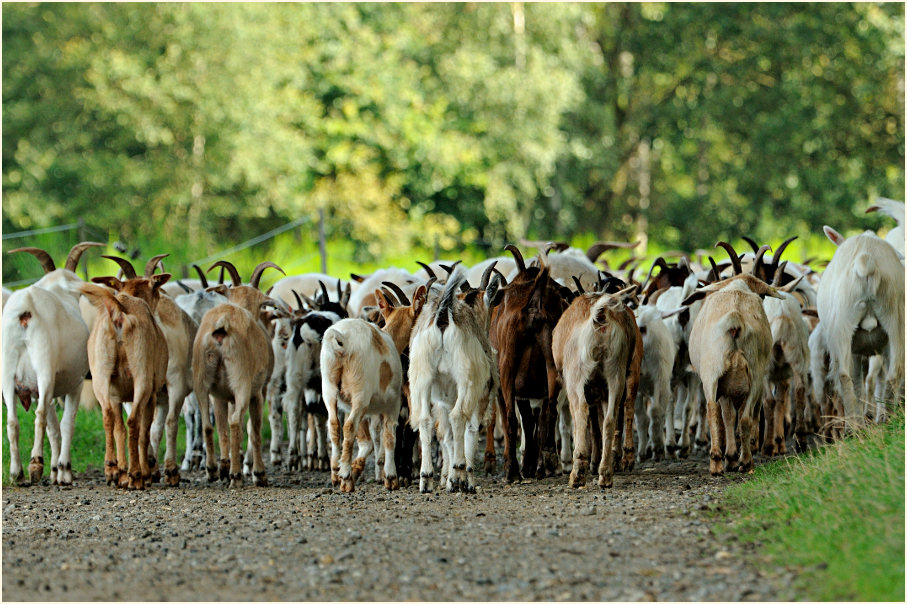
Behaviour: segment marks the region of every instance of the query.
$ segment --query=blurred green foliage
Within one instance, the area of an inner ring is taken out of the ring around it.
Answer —
[[[861,214],[875,195],[904,198],[904,4],[827,4],[612,3],[580,4],[467,3],[463,4],[5,3],[3,10],[3,232],[87,221],[90,238],[161,246],[143,249],[143,258],[167,250],[176,264],[204,257],[299,217],[327,212],[327,236],[347,250],[343,261],[367,264],[402,256],[415,247],[454,257],[472,243],[493,254],[515,239],[634,239],[644,232],[653,246],[691,250],[745,234],[775,243],[791,234],[821,234],[822,223],[843,231],[888,226],[884,218]],[[4,262],[4,282],[40,274],[37,262]],[[59,259],[77,237],[67,239],[51,252]],[[4,248],[41,243],[38,239],[5,241]],[[307,243],[301,257],[318,250]]]

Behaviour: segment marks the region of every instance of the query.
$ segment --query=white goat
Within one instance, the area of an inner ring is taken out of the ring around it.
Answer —
[[[887,364],[886,378],[888,395],[900,394],[904,378],[904,298],[905,292],[904,269],[893,247],[870,231],[845,239],[829,227],[825,227],[826,234],[838,246],[820,281],[817,308],[831,362],[831,370],[842,398],[847,419],[859,426],[863,421],[863,412],[857,402],[854,378],[859,379],[860,357],[882,354]]]
[[[893,246],[903,260],[905,253],[905,203],[881,197],[879,197],[874,205],[866,210],[867,213],[876,211],[880,211],[884,214],[896,220],[897,226],[889,231],[886,235],[885,240]]]
[[[654,306],[642,306],[637,310],[636,319],[643,341],[643,358],[641,367],[640,386],[636,401],[636,420],[638,447],[642,459],[653,455],[656,460],[662,459],[666,454],[670,457],[674,456],[676,449],[673,416],[672,394],[670,386],[676,352],[676,347],[671,334],[661,316],[661,311]],[[666,425],[666,411],[671,407],[670,425]]]
[[[456,296],[466,279],[466,271],[458,267],[450,276],[441,295],[427,304],[413,328],[410,344],[410,365],[408,373],[411,401],[411,424],[418,427],[421,446],[420,492],[431,492],[432,486],[431,442],[433,431],[433,417],[438,421],[447,475],[447,491],[475,492],[473,470],[480,422],[487,421],[490,399],[497,394],[498,385],[496,357],[488,340],[488,308],[497,286],[483,292],[473,289],[463,301]],[[480,293],[484,294],[481,300],[477,300]]]
[[[74,419],[88,367],[87,344],[89,331],[79,311],[79,293],[75,286],[82,283],[75,273],[78,261],[85,249],[103,244],[84,242],[72,247],[63,270],[56,268],[48,253],[38,248],[21,248],[10,252],[29,252],[37,257],[45,271],[44,277],[30,287],[13,292],[8,301],[9,309],[3,308],[2,327],[2,392],[7,408],[7,433],[10,444],[10,478],[15,481],[22,480],[23,472],[18,447],[19,426],[15,407],[16,395],[28,411],[33,397],[37,399],[35,422],[35,438],[29,465],[29,480],[36,483],[43,474],[43,436],[47,429],[51,448],[51,484],[72,484],[70,448],[75,426]],[[62,431],[52,399],[56,397],[65,397]]]

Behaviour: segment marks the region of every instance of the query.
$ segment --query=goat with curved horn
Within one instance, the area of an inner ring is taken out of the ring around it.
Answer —
[[[771,278],[771,274],[768,274],[764,261],[764,256],[767,251],[771,251],[771,246],[767,245],[763,245],[757,250],[754,264],[752,274],[765,281],[769,281]]]
[[[708,279],[709,281],[714,282],[718,281],[720,277],[720,272],[719,268],[716,264],[713,257],[709,254],[708,259],[711,267],[711,271],[709,272]]]
[[[281,274],[286,275],[282,268],[270,261],[266,261],[258,264],[253,271],[252,275],[250,278],[249,285],[259,290],[259,282],[262,274],[266,268],[273,268],[279,271]],[[325,290],[325,298],[327,302],[327,294]]]
[[[429,277],[429,278],[434,277],[436,278],[436,275],[430,266],[420,261],[416,261],[416,263],[423,267]]]
[[[732,264],[734,268],[734,274],[737,275],[742,274],[742,266],[739,257],[730,243],[724,241],[720,241],[715,244],[715,247],[721,247],[726,250],[729,255]]]
[[[747,243],[750,245],[753,250],[754,253],[758,254],[760,248],[753,239],[750,238],[746,236],[742,236],[741,238]]]
[[[209,267],[208,272],[209,272],[216,267],[220,267],[225,270],[230,274],[232,281],[232,286],[236,287],[242,285],[240,276],[236,267],[230,262],[223,260],[219,260]]]
[[[323,298],[322,304],[326,304],[330,301],[326,286],[323,281],[319,280],[318,279],[318,283],[320,287]]]
[[[397,296],[402,305],[411,306],[411,303],[406,295],[400,287],[396,284],[392,282],[388,281],[383,281],[382,284],[392,290]]]
[[[144,270],[144,277],[151,277],[154,273],[155,269],[160,261],[166,257],[170,254],[160,254],[151,258],[147,263]],[[163,272],[163,266],[161,266],[162,270]]]
[[[630,249],[637,246],[639,243],[638,241],[633,243],[621,242],[598,242],[594,244],[587,250],[586,255],[590,262],[595,263],[599,256],[606,251],[619,248],[626,249]]]
[[[291,289],[291,293],[292,293],[296,301],[297,305],[297,310],[303,310],[305,306],[299,294],[295,289]]]
[[[106,247],[106,244],[95,242],[80,242],[72,247],[67,257],[64,268],[72,272],[75,272],[82,254],[87,249],[91,247]]]
[[[137,278],[136,272],[130,261],[124,258],[114,256],[102,255],[103,258],[109,259],[117,263],[121,267],[124,276],[127,280]]]
[[[56,268],[52,258],[50,256],[45,250],[33,247],[24,247],[11,250],[7,253],[14,253],[23,252],[28,253],[36,257],[41,264],[46,274],[54,271]]]
[[[579,278],[578,277],[574,275],[572,278],[577,288],[579,294],[584,294],[586,293]]]
[[[670,269],[663,257],[659,256],[655,260],[651,266],[646,278],[642,286],[644,290],[647,287],[650,281],[653,272],[656,267],[660,267],[662,271],[666,271]]]
[[[482,275],[479,290],[486,290],[492,273],[495,269],[496,263],[497,265],[497,260],[494,260],[485,270]]]
[[[508,244],[504,249],[509,252],[513,255],[519,271],[521,273],[526,271],[526,265],[522,254],[518,248],[512,244]]]
[[[798,238],[798,236],[794,236],[789,238],[780,244],[778,248],[773,257],[772,264],[774,270],[778,270],[780,260],[781,256],[785,250],[791,242]]]
[[[193,268],[197,271],[201,283],[203,288],[206,289],[209,287],[207,279],[205,274],[203,270],[196,264],[192,264]]]

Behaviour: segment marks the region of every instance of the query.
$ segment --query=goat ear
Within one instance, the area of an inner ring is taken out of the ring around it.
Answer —
[[[111,316],[115,312],[123,312],[123,307],[110,290],[90,283],[86,283],[79,286],[79,290],[88,300],[92,305],[99,309],[105,308]]]
[[[212,292],[217,293],[226,297],[228,297],[229,289],[227,285],[223,284],[219,284],[219,285],[207,287],[205,290],[207,292]]]
[[[92,282],[104,285],[118,291],[122,288],[123,282],[115,277],[111,276],[106,276],[102,277],[95,277],[91,279]]]
[[[162,286],[169,281],[172,275],[169,273],[164,273],[160,274],[156,274],[151,277],[153,284],[153,289],[158,289]]]
[[[705,298],[710,291],[707,291],[703,289],[699,289],[694,292],[680,303],[684,306],[689,306],[696,302]]]
[[[639,301],[636,295],[637,294],[638,286],[634,284],[613,294],[613,296],[625,304],[635,303],[638,307]]]
[[[506,294],[506,286],[502,286],[497,289],[489,299],[488,304],[489,309],[494,308],[502,303]]]
[[[777,289],[784,292],[791,293],[795,289],[800,282],[804,279],[805,275],[801,275],[801,276],[784,286]]]
[[[424,306],[425,302],[427,298],[427,289],[424,285],[420,285],[416,291],[413,295],[412,306],[414,314],[418,316]]]
[[[823,230],[828,239],[838,247],[846,238],[830,226],[823,226]]]
[[[381,315],[385,318],[390,314],[394,307],[389,301],[381,290],[376,289],[374,294],[377,302],[379,311]]]

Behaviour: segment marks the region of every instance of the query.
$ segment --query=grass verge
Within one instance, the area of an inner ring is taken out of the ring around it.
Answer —
[[[801,456],[788,458],[758,467],[752,479],[730,487],[725,493],[724,508],[726,514],[736,518],[732,529],[742,541],[760,544],[760,553],[772,563],[796,569],[798,576],[793,585],[796,599],[819,600],[905,601],[905,452],[904,409],[902,405],[887,424],[871,426],[852,437]]]

